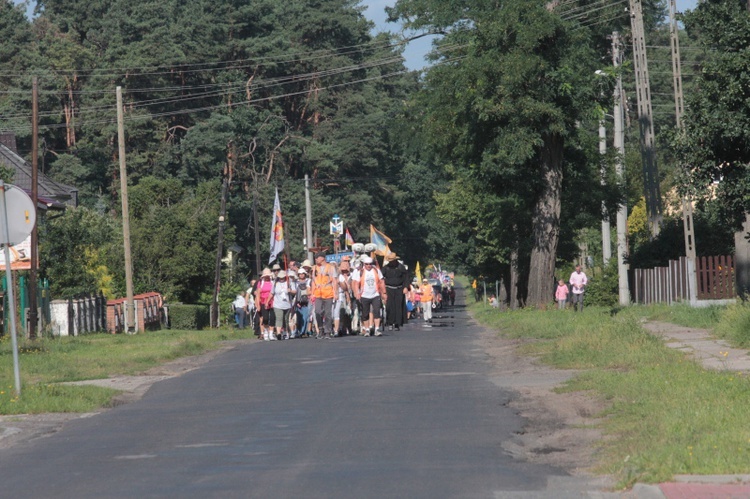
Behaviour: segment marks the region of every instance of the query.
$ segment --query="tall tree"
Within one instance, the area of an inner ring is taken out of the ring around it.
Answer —
[[[684,122],[684,134],[678,135],[675,147],[682,164],[687,165],[684,178],[690,188],[704,194],[715,191],[727,217],[733,227],[738,230],[750,208],[750,14],[744,0],[707,0],[698,4],[697,8],[685,16],[685,25],[691,35],[696,36],[700,44],[708,50],[702,72],[693,92],[687,96]]]
[[[465,190],[453,197],[474,197],[477,203],[497,209],[494,215],[505,229],[494,233],[505,249],[506,257],[528,247],[528,305],[547,303],[553,294],[555,261],[559,237],[563,179],[566,168],[586,167],[564,162],[565,145],[574,138],[577,124],[592,117],[597,96],[592,84],[597,60],[590,46],[587,31],[565,22],[538,0],[508,1],[452,2],[444,0],[399,0],[390,17],[404,19],[410,28],[447,33],[436,50],[437,65],[427,72],[423,95],[424,123],[428,138],[450,163]],[[473,220],[481,227],[487,216]]]

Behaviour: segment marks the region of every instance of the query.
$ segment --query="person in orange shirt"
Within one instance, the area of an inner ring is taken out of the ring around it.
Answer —
[[[420,300],[423,313],[423,317],[426,322],[432,322],[432,306],[434,298],[434,291],[432,286],[425,277],[421,284],[420,290],[421,296]]]
[[[326,256],[323,252],[315,254],[315,266],[312,272],[312,284],[311,288],[312,294],[315,299],[314,306],[314,311],[316,323],[318,327],[318,332],[317,337],[322,338],[329,338],[333,336],[333,302],[339,291],[338,276],[335,267],[326,261]]]

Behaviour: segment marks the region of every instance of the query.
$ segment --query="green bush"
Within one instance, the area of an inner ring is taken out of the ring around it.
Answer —
[[[714,330],[718,336],[725,339],[734,346],[740,348],[747,348],[750,344],[750,305],[746,302],[741,302],[727,307],[721,314],[720,319]]]
[[[585,293],[585,301],[587,305],[593,305],[610,307],[619,303],[619,281],[617,263],[616,258],[612,258],[604,269],[598,268],[591,272],[588,276],[589,281]]]
[[[210,311],[208,305],[177,304],[168,306],[169,314],[170,329],[201,330],[210,326]]]

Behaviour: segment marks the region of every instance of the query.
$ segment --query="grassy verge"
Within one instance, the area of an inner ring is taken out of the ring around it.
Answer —
[[[87,412],[107,405],[116,391],[94,386],[59,385],[59,382],[106,378],[115,375],[128,375],[140,373],[154,366],[179,357],[198,354],[217,347],[220,340],[246,338],[252,337],[252,329],[241,331],[221,329],[205,331],[185,331],[169,330],[149,332],[135,335],[94,334],[76,337],[47,338],[31,342],[22,342],[19,346],[19,361],[22,385],[22,397],[15,397],[11,342],[6,336],[0,343],[0,414],[18,414],[56,412]]]
[[[726,310],[650,307],[633,307],[613,314],[611,309],[590,307],[580,314],[559,310],[500,312],[479,304],[469,304],[477,320],[498,330],[505,336],[535,339],[525,348],[528,352],[557,367],[581,369],[582,373],[562,387],[562,391],[591,391],[609,403],[603,417],[602,428],[608,437],[602,443],[598,471],[615,475],[624,487],[637,481],[654,482],[667,480],[676,474],[712,474],[747,473],[750,469],[750,428],[747,424],[747,401],[750,396],[750,378],[736,373],[707,371],[677,351],[669,348],[640,328],[643,317],[688,324],[713,324],[718,327],[727,321],[727,314],[742,314],[731,308]]]

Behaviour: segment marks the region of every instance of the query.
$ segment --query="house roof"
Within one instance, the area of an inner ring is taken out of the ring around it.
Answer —
[[[61,183],[56,182],[47,176],[40,172],[38,175],[38,198],[40,202],[40,208],[51,208],[56,205],[64,204],[70,206],[77,206],[78,202],[78,189]],[[13,180],[13,184],[22,189],[30,193],[32,189],[32,181],[31,166],[20,156],[4,144],[0,142],[0,164],[4,164],[8,167],[15,169],[15,175]]]

